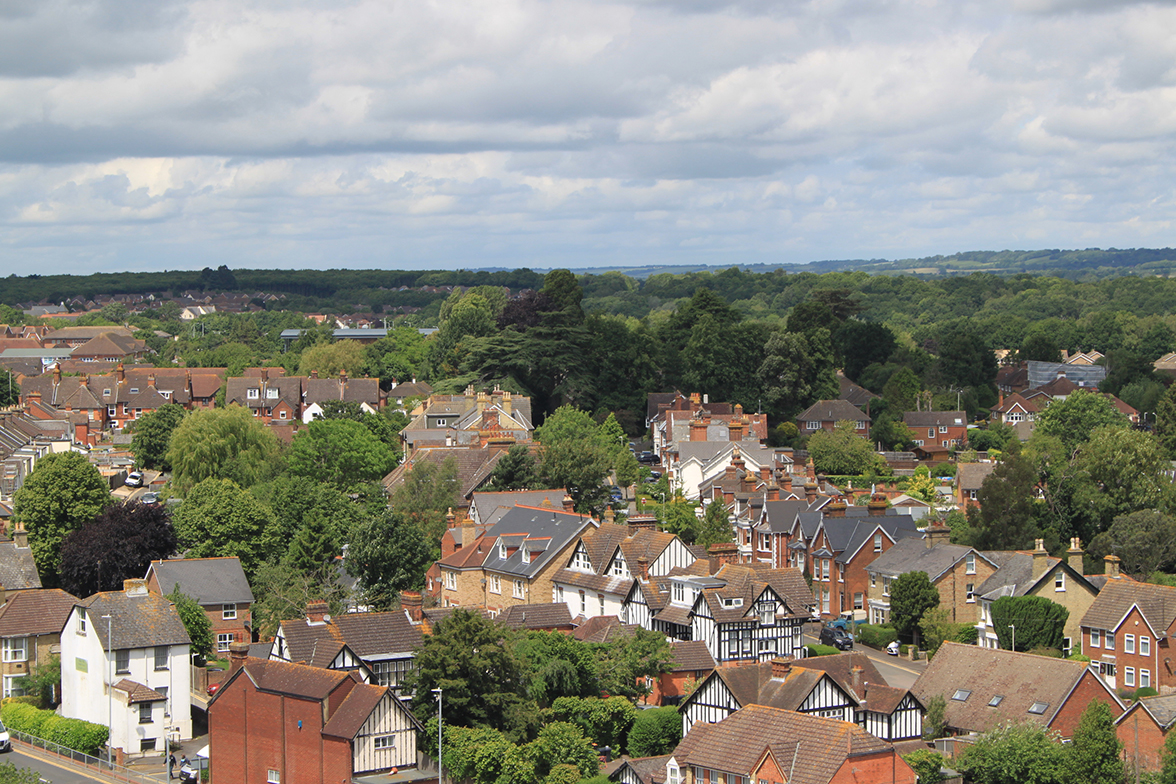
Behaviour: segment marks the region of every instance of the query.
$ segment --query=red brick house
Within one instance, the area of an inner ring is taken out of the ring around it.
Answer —
[[[716,724],[698,724],[675,749],[666,764],[666,784],[701,784],[738,781],[777,784],[804,782],[808,784],[855,784],[859,782],[887,782],[891,784],[916,784],[916,775],[891,745],[849,722],[758,705],[748,705]]]
[[[164,595],[171,594],[178,584],[182,593],[192,597],[203,609],[211,622],[217,651],[228,651],[232,642],[250,642],[252,633],[251,608],[254,598],[238,557],[219,557],[198,559],[178,559],[152,562],[146,575],[148,591]]]
[[[248,657],[246,643],[233,643],[230,674],[208,704],[210,758],[215,761],[217,779],[238,782],[269,782],[273,784],[319,784],[323,782],[350,782],[356,776],[417,767],[416,736],[423,728],[388,688],[361,683],[353,673]]]
[[[967,441],[967,417],[965,411],[916,411],[903,413],[904,424],[911,430],[915,444],[922,447],[940,447],[944,449],[958,448]]]
[[[1116,733],[1123,746],[1123,755],[1129,770],[1133,770],[1137,761],[1140,768],[1147,770],[1159,770],[1162,766],[1162,751],[1165,740],[1176,721],[1176,694],[1141,698],[1132,704],[1116,721]]]
[[[797,425],[802,436],[820,429],[831,431],[839,421],[849,421],[854,423],[856,433],[863,438],[868,438],[871,418],[861,410],[844,400],[823,400],[815,403],[797,417]]]
[[[1165,687],[1176,687],[1176,675],[1170,662],[1172,655],[1171,635],[1176,632],[1176,588],[1135,581],[1119,573],[1119,559],[1113,555],[1106,558],[1106,583],[1081,620],[1082,652],[1091,659],[1091,664],[1110,688],[1134,689],[1148,687],[1161,691]]]
[[[691,687],[702,683],[714,670],[716,665],[714,660],[703,641],[676,641],[671,643],[674,661],[669,671],[663,674],[656,680],[651,680],[646,684],[650,690],[646,703],[659,706],[679,704]]]

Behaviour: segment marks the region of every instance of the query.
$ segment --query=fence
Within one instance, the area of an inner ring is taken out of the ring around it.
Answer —
[[[33,748],[42,750],[57,757],[59,761],[67,760],[78,766],[92,772],[100,773],[104,776],[134,784],[158,784],[159,780],[149,775],[133,771],[126,767],[108,762],[104,759],[92,756],[46,740],[15,730],[8,728],[11,738]]]

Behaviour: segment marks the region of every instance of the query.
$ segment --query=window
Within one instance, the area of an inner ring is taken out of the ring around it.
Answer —
[[[975,553],[969,552],[966,556],[966,574],[971,575],[976,574],[976,564]]]
[[[22,673],[17,675],[5,675],[3,678],[3,697],[7,698],[10,697],[22,696],[26,693],[22,686],[22,679],[25,677]]]
[[[1135,686],[1135,667],[1126,667],[1124,670],[1124,685],[1132,687]]]
[[[1060,592],[1065,592],[1065,574],[1060,568],[1055,575],[1055,591]]]
[[[222,606],[222,620],[235,620],[237,617],[237,608],[236,604],[226,604]]]
[[[490,593],[499,594],[501,593],[501,581],[499,575],[491,575],[489,579],[489,589]]]
[[[935,435],[935,428],[933,427],[929,427],[927,431],[927,435],[929,439],[934,439]]]
[[[84,610],[79,610],[77,618],[76,634],[80,635],[84,635],[87,633],[86,626],[86,615]]]
[[[1063,644],[1062,648],[1064,657],[1069,657],[1072,652],[1072,641],[1070,637],[1063,637]]]
[[[828,614],[830,610],[830,593],[828,589],[822,589],[822,612]]]
[[[673,601],[680,604],[685,602],[685,586],[679,582],[675,582],[673,585]]]
[[[811,430],[815,430],[820,429],[820,421],[807,421],[806,424],[806,429]]]
[[[266,399],[277,399],[279,395],[279,390],[276,388],[267,388],[266,393]]]
[[[1135,635],[1131,634],[1126,634],[1124,640],[1124,652],[1128,654],[1133,654],[1135,651]]]
[[[883,547],[883,537],[881,533],[875,533],[874,538],[873,544],[873,548],[874,552],[881,552]]]
[[[217,651],[228,651],[230,646],[235,640],[234,634],[230,633],[217,633]],[[158,657],[157,660],[157,669],[161,669],[158,665]],[[163,669],[166,669],[166,660]]]
[[[513,587],[513,596],[516,598],[524,598],[524,584],[522,580],[514,580]]]
[[[116,406],[107,406],[107,413],[108,417],[112,417],[112,418],[116,416]]]
[[[564,586],[556,586],[556,600],[559,602],[565,602],[564,591]]]
[[[105,390],[104,388],[102,393],[104,397],[109,397],[111,394],[111,389],[107,388]]]
[[[853,598],[853,610],[860,610],[864,609],[864,597],[862,592],[855,592]]]
[[[130,388],[130,394],[138,394],[140,390],[138,389],[140,388]]]
[[[373,739],[374,743],[374,750],[395,749],[395,735],[384,735],[382,736],[378,736]]]
[[[577,549],[571,564],[571,568],[583,571],[591,571],[591,565],[586,552],[582,549]]]
[[[130,650],[123,650],[115,651],[115,665],[117,674],[129,674],[130,670]]]
[[[156,750],[156,739],[152,738],[144,738],[140,740],[140,752],[150,752]]]
[[[1107,650],[1115,650],[1115,633],[1109,630],[1104,632],[1104,648]]]
[[[1141,668],[1139,671],[1139,684],[1141,688],[1145,688],[1150,687],[1150,669]]]
[[[872,588],[876,587],[876,574],[870,573],[869,578],[870,576],[870,587]]]
[[[822,581],[829,581],[830,577],[830,559],[824,558],[822,561]]]
[[[520,550],[521,559],[524,564],[529,564],[531,561],[531,556],[530,551],[525,542]]]
[[[1150,656],[1150,637],[1141,635],[1139,639],[1139,654],[1143,656]]]
[[[283,410],[279,412],[279,418],[283,420],[287,418],[287,411],[283,409]]]
[[[957,689],[952,696],[952,700],[964,702],[969,698],[972,692],[971,690],[963,689]]]
[[[667,784],[682,784],[680,774],[680,770],[677,765],[671,762],[667,767]]]
[[[723,601],[723,606],[728,608],[739,607],[743,606],[743,598],[724,598]]]
[[[599,615],[604,615],[605,609],[605,599],[603,594],[597,594],[597,598],[599,610]]]
[[[1090,631],[1090,643],[1091,647],[1096,648],[1100,647],[1101,643],[1100,641],[1101,637],[1101,633],[1099,629],[1093,629],[1093,627]]]
[[[20,638],[11,638],[3,640],[3,662],[23,662],[27,660],[27,637]]]
[[[1049,704],[1044,702],[1033,702],[1028,711],[1030,714],[1041,715],[1045,713],[1049,706]]]
[[[413,659],[399,659],[372,663],[372,670],[376,685],[383,687],[390,686],[399,686],[407,674],[414,669]]]
[[[988,705],[990,707],[998,707],[1004,699],[1003,695],[995,695],[989,700]]]
[[[761,538],[760,549],[764,551],[768,551],[771,549],[770,538],[769,534],[761,534]]]
[[[172,392],[170,391],[160,391],[160,394],[166,399],[170,400]]]
[[[443,571],[445,588],[449,590],[456,590],[456,584],[455,573],[450,571]]]
[[[1101,661],[1098,665],[1098,670],[1101,675],[1105,677],[1114,677],[1116,674],[1116,666],[1114,662]]]
[[[260,390],[255,388],[251,388],[247,390],[247,399],[253,400],[254,399],[259,399],[260,395]]]
[[[580,605],[580,614],[586,614],[586,595],[584,591],[579,591]]]
[[[941,434],[945,434],[949,431],[948,430],[947,426],[940,425],[939,428],[939,433]]]
[[[156,671],[169,669],[169,656],[170,650],[169,646],[156,646],[154,649],[154,668]],[[228,650],[228,644],[234,641],[234,637],[231,633],[227,635],[218,635],[218,650]],[[221,638],[228,635],[229,639],[225,644],[224,648],[220,648]]]
[[[267,775],[267,784],[280,784],[281,780],[279,771],[270,769]]]
[[[436,427],[445,427],[447,424],[447,419],[441,418],[436,420]]]
[[[148,724],[152,722],[152,703],[147,702],[139,704],[139,724]]]
[[[882,590],[883,596],[889,596],[890,594],[891,579],[887,577],[883,577],[883,588]]]
[[[838,567],[838,582],[844,582],[845,574],[845,565],[839,562]]]
[[[508,556],[506,544],[500,541],[498,549],[498,556],[500,560],[506,560]]]

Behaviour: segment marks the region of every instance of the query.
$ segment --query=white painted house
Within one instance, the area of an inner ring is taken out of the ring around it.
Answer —
[[[124,580],[124,590],[95,594],[75,605],[61,634],[62,715],[111,726],[111,746],[132,754],[163,752],[165,732],[173,742],[192,738],[190,687],[190,639],[173,605],[165,597],[148,592],[145,579]]]

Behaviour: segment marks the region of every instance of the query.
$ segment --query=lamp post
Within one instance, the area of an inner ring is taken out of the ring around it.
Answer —
[[[437,695],[438,705],[438,755],[437,759],[438,765],[438,784],[442,784],[443,781],[442,764],[442,688],[435,688],[431,691]]]
[[[1015,625],[1010,624],[1009,628],[1011,631],[1011,645],[1010,650],[1015,651]]]
[[[112,645],[112,615],[108,614],[100,617],[108,621],[108,630],[106,651],[108,669],[107,667],[108,679],[107,687],[108,695],[108,766],[112,771],[112,744],[113,740],[112,735],[113,728],[112,724],[113,686],[113,671],[114,663],[111,659]]]

